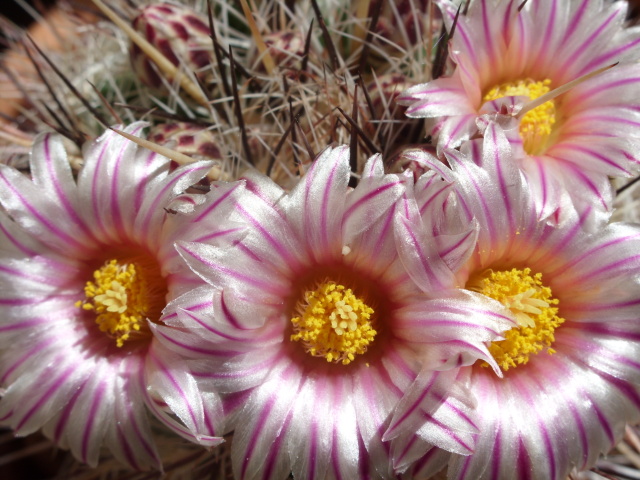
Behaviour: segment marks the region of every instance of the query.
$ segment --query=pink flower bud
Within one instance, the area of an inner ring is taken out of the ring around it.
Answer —
[[[216,142],[216,138],[212,132],[199,125],[185,122],[178,122],[155,125],[151,130],[148,137],[150,141],[188,156],[195,159],[218,160],[222,160],[222,155]]]
[[[305,43],[305,39],[301,33],[296,31],[280,31],[264,35],[263,39],[268,48],[268,51],[277,66],[281,69],[299,69],[301,65],[301,59],[304,53]],[[259,54],[256,48],[252,56],[251,66],[261,71],[264,71],[264,65],[258,60]]]
[[[186,7],[163,3],[147,5],[132,22],[133,28],[145,38],[171,62],[178,67],[201,74],[203,69],[209,65],[212,46],[209,28],[206,19],[201,18],[198,13]],[[133,69],[143,83],[154,88],[160,88],[163,84],[160,76],[162,74],[149,58],[137,45],[132,43],[130,49],[130,57]]]

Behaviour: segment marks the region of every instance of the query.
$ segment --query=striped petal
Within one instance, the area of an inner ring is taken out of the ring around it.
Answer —
[[[393,206],[404,190],[402,182],[398,176],[394,175],[367,176],[362,179],[357,189],[349,193],[347,197],[342,222],[343,240],[346,245],[350,244],[365,230],[375,224],[379,217],[383,215]],[[378,155],[368,160],[365,171],[375,169],[375,165],[382,167],[382,157]]]
[[[307,174],[288,196],[282,199],[281,204],[292,230],[298,238],[304,238],[308,245],[307,250],[316,258],[341,251],[342,246],[335,241],[340,236],[335,234],[341,231],[340,224],[344,210],[344,196],[350,174],[348,160],[349,151],[347,147],[339,147],[335,149],[327,149],[317,158]]]
[[[221,427],[212,425],[207,420],[201,398],[199,394],[196,382],[183,360],[168,349],[164,349],[155,343],[148,355],[147,364],[147,377],[146,382],[149,387],[164,400],[171,410],[184,424],[191,432],[198,432],[208,437],[217,436]],[[219,399],[211,399],[216,403],[209,403],[206,408],[209,414],[218,421],[222,416],[222,408]]]
[[[36,238],[47,238],[49,244],[59,252],[63,252],[71,246],[81,255],[86,255],[87,251],[86,243],[81,240],[87,236],[83,233],[84,225],[76,223],[77,216],[55,200],[55,193],[45,193],[19,172],[5,165],[0,165],[0,203],[9,214],[23,229]],[[52,219],[71,217],[64,229]],[[40,137],[40,142],[46,142],[47,137]]]
[[[472,452],[474,447],[473,435],[479,430],[472,419],[471,409],[468,400],[471,396],[470,392],[461,387],[458,377],[458,369],[453,369],[446,372],[435,372],[423,370],[398,405],[388,428],[384,435],[384,440],[392,440],[393,449],[405,451],[413,440],[413,436],[417,426],[417,436],[430,444],[436,443],[439,447],[449,451],[466,455]],[[414,451],[411,457],[402,458],[397,457],[393,467],[401,471],[421,455]],[[423,443],[426,451],[429,444]]]
[[[235,476],[244,479],[281,479],[289,474],[290,468],[286,461],[286,456],[281,454],[281,450],[286,452],[285,433],[289,426],[291,410],[300,388],[301,373],[295,365],[284,362],[271,372],[270,378],[252,392],[241,415],[246,420],[236,426],[232,448],[232,462]]]

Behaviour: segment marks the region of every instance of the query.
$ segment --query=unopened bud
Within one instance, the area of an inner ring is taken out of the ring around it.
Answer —
[[[145,6],[133,21],[133,28],[139,33],[171,62],[177,67],[203,75],[203,71],[210,63],[210,54],[212,47],[210,36],[210,30],[205,20],[200,17],[198,13],[186,7],[164,3],[159,3]],[[133,69],[143,83],[154,88],[161,88],[163,84],[160,71],[150,59],[135,43],[130,46],[130,56]]]
[[[149,131],[148,140],[152,142],[170,149],[185,155],[195,160],[212,160],[217,163],[208,174],[209,180],[222,180],[226,179],[226,175],[222,171],[222,164],[223,156],[216,142],[215,136],[213,132],[199,125],[185,122],[176,122],[156,125]]]
[[[281,69],[299,69],[301,65],[301,59],[304,54],[305,44],[305,40],[302,34],[296,31],[280,31],[264,35],[263,39],[268,49],[269,53],[273,59],[277,67]],[[264,66],[258,59],[259,55],[256,49],[251,57],[252,59],[251,63],[252,67],[260,71],[264,71]]]

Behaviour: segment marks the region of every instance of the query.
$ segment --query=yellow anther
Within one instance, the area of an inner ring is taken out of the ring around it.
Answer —
[[[100,330],[115,338],[117,347],[122,347],[125,341],[129,339],[132,333],[140,331],[146,324],[146,318],[150,314],[152,298],[142,267],[133,263],[120,263],[115,259],[107,262],[93,273],[93,281],[88,281],[85,286],[85,300],[77,302],[77,306],[89,311],[94,311],[96,315],[96,322]]]
[[[331,281],[326,280],[312,290],[307,290],[304,295],[304,301],[297,304],[297,315],[291,319],[294,333],[290,337],[291,341],[297,341],[302,343],[306,352],[313,356],[324,357],[328,362],[348,364],[354,360],[356,355],[365,353],[368,347],[373,341],[377,333],[372,324],[372,317],[374,310],[345,286]]]
[[[525,114],[521,120],[519,131],[524,143],[524,150],[528,153],[533,155],[542,153],[546,150],[547,140],[551,134],[556,120],[556,108],[555,101],[551,100],[533,109]],[[551,83],[549,79],[538,81],[524,79],[499,85],[489,90],[484,97],[485,102],[508,96],[527,96],[533,100],[549,92]]]
[[[555,351],[550,348],[555,339],[554,332],[565,320],[558,316],[558,300],[553,298],[551,289],[542,283],[542,273],[532,274],[530,268],[514,269],[506,271],[487,270],[478,277],[472,278],[467,287],[500,302],[512,311],[518,325],[505,333],[505,340],[494,342],[490,345],[489,350],[498,364],[505,371],[518,365],[528,363],[529,357],[545,349],[551,354]]]

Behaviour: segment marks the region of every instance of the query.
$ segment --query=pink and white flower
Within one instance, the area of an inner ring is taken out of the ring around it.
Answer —
[[[229,429],[234,431],[231,456],[236,479],[286,479],[291,471],[295,478],[393,478],[390,444],[381,440],[396,407],[405,394],[409,412],[414,404],[434,417],[418,418],[407,435],[418,435],[462,455],[471,452],[473,425],[468,422],[468,393],[456,382],[459,366],[472,364],[478,358],[493,364],[485,346],[512,325],[493,300],[476,293],[456,290],[449,264],[454,265],[462,258],[457,244],[473,245],[474,231],[440,242],[423,268],[430,273],[423,293],[413,282],[398,259],[393,218],[408,203],[404,197],[404,179],[395,175],[384,175],[380,156],[369,159],[357,188],[349,189],[349,149],[341,147],[324,151],[294,189],[288,194],[264,176],[251,175],[228,223],[222,245],[213,238],[178,245],[187,263],[211,285],[172,302],[173,313],[164,319],[170,327],[154,326],[159,339],[186,359],[203,392],[223,393]],[[197,207],[191,225],[208,225],[207,210],[213,201]],[[408,251],[418,233],[404,230],[400,241]],[[430,190],[435,198],[452,187],[440,180]],[[474,323],[467,319],[474,312]]]
[[[500,128],[490,124],[483,139],[467,142],[460,151],[444,150],[452,170],[437,162],[430,163],[446,179],[454,183],[460,221],[476,220],[480,227],[474,253],[455,272],[461,286],[491,296],[503,304],[503,313],[512,316],[518,325],[505,333],[505,340],[491,343],[489,349],[505,373],[501,379],[479,362],[460,371],[461,376],[468,375],[470,389],[477,401],[473,422],[478,426],[475,451],[469,456],[451,455],[448,472],[450,479],[565,479],[572,468],[589,468],[601,453],[613,447],[622,434],[626,422],[636,422],[640,417],[640,240],[640,227],[629,224],[600,225],[597,233],[587,233],[582,227],[583,218],[572,216],[561,227],[539,222],[528,190],[514,164],[509,144]],[[413,464],[396,463],[417,476],[445,465],[444,455],[425,444],[417,445],[399,437],[393,447],[420,459]],[[441,234],[451,228],[445,218],[436,227]]]
[[[401,103],[408,105],[407,116],[430,118],[430,134],[437,138],[439,150],[458,147],[463,141],[479,133],[477,122],[479,115],[500,113],[516,114],[530,101],[577,78],[618,62],[617,66],[576,86],[566,93],[536,108],[514,122],[510,138],[517,145],[515,159],[530,183],[540,218],[548,218],[561,206],[575,205],[579,212],[592,205],[605,212],[611,209],[612,193],[608,177],[628,177],[638,172],[639,161],[637,151],[640,144],[640,100],[637,93],[640,80],[640,28],[623,28],[628,2],[603,2],[599,0],[472,0],[467,14],[460,14],[450,46],[450,56],[456,66],[452,75],[413,87],[398,98]],[[459,6],[448,0],[438,0],[445,22],[451,28]]]
[[[161,468],[147,415],[147,407],[155,411],[162,420],[187,437],[208,444],[218,445],[219,418],[212,417],[221,403],[211,396],[205,413],[202,397],[194,394],[195,382],[179,358],[154,341],[147,322],[162,322],[162,312],[167,301],[203,283],[185,267],[174,247],[183,226],[164,210],[176,196],[205,175],[211,163],[199,162],[169,172],[168,159],[137,147],[114,132],[107,132],[87,149],[77,180],[73,176],[60,137],[48,133],[38,137],[31,154],[31,179],[15,169],[0,164],[0,296],[0,382],[3,387],[0,403],[0,421],[21,437],[41,429],[60,447],[70,449],[76,458],[93,466],[97,463],[102,445],[108,447],[117,459],[135,468]],[[139,133],[144,125],[136,123],[125,130],[133,135]]]

